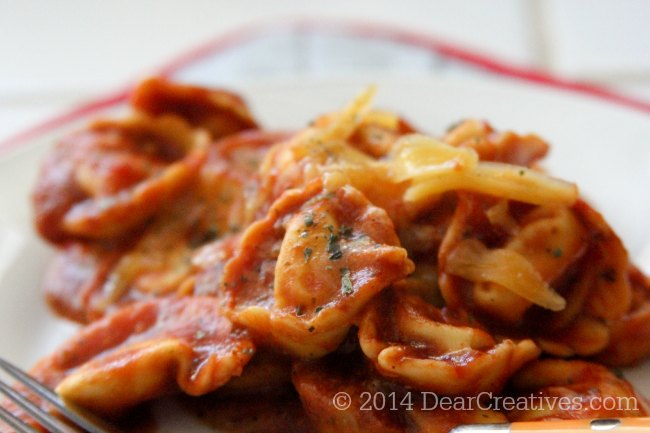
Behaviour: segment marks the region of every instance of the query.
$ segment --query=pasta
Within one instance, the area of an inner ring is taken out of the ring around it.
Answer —
[[[539,350],[531,340],[526,339],[516,342],[508,339],[498,342],[483,330],[456,323],[418,297],[387,292],[371,306],[362,317],[359,327],[359,343],[362,350],[383,376],[394,377],[412,386],[447,395],[474,394],[483,391],[494,391],[502,388],[506,379],[527,362],[537,358]]]
[[[640,363],[650,352],[650,280],[631,264],[623,244],[601,216],[581,199],[576,185],[550,176],[538,166],[549,147],[539,136],[496,131],[488,123],[465,119],[437,138],[422,133],[394,113],[372,110],[373,87],[368,89],[340,111],[323,115],[298,132],[271,132],[260,129],[242,99],[230,92],[150,79],[136,87],[130,102],[134,112],[123,119],[99,120],[61,140],[43,164],[33,197],[36,229],[59,250],[44,282],[46,298],[56,312],[84,325],[77,335],[35,366],[31,372],[67,400],[117,420],[133,408],[171,393],[209,397],[191,401],[216,413],[235,411],[236,401],[265,412],[255,431],[273,431],[273,408],[285,403],[295,414],[295,432],[445,432],[458,424],[537,420],[650,415],[650,405],[630,385],[605,367]],[[559,408],[549,404],[511,409],[481,404],[486,394],[501,398],[570,397],[582,407]],[[635,398],[635,409],[595,409],[587,403],[606,397]],[[453,408],[431,407],[431,397],[455,399]],[[350,398],[344,408],[336,405],[342,392]]]

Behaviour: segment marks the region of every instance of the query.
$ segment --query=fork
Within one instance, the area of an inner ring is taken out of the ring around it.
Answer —
[[[90,433],[119,433],[118,429],[102,420],[78,407],[65,403],[51,390],[25,372],[0,357],[0,369],[6,373],[29,390],[52,405],[69,423],[65,423],[55,416],[40,407],[25,396],[2,380],[0,380],[0,392],[5,395],[7,399],[21,408],[42,426],[52,433],[77,433],[81,430]],[[18,433],[41,433],[36,429],[32,427],[0,405],[0,419]]]

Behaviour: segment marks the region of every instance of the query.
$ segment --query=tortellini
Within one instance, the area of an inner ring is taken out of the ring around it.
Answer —
[[[361,193],[350,186],[328,191],[317,181],[300,190],[289,190],[274,203],[266,217],[253,224],[243,233],[238,250],[225,266],[223,279],[224,290],[229,295],[232,319],[271,344],[299,357],[318,357],[334,350],[346,335],[357,313],[380,291],[412,272],[414,267],[405,250],[401,248],[393,226],[385,211],[371,205]]]
[[[527,362],[537,358],[540,352],[536,345],[529,339],[515,341],[508,339],[498,342],[488,333],[481,329],[469,326],[428,304],[419,297],[387,291],[377,298],[362,316],[359,325],[359,345],[381,374],[417,388],[443,394],[462,395],[476,394],[482,391],[499,391],[511,375]]]

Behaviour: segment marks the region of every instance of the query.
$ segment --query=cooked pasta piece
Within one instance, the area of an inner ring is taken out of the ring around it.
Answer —
[[[635,391],[629,383],[600,365],[581,361],[569,361],[554,359],[547,359],[532,363],[521,370],[512,380],[512,387],[520,396],[529,397],[527,409],[514,410],[507,415],[511,421],[529,421],[549,419],[586,419],[649,416],[650,406],[647,401]]]
[[[615,347],[621,338],[628,338],[619,333],[613,336],[612,331],[615,324],[624,322],[627,314],[642,308],[643,303],[639,297],[633,304],[631,277],[632,268],[627,253],[620,240],[600,215],[585,203],[581,201],[573,207],[573,211],[579,218],[587,233],[588,247],[578,269],[560,290],[567,294],[569,304],[566,310],[543,318],[548,328],[548,335],[541,336],[538,341],[544,350],[557,356],[590,356],[598,354],[608,347]],[[650,346],[639,344],[637,348],[635,358],[650,353]]]
[[[629,279],[630,265],[628,254],[620,239],[614,232],[601,215],[584,202],[579,202],[573,207],[587,229],[590,240],[590,266],[585,268],[586,274],[581,278],[593,280],[592,294],[585,300],[585,309],[588,314],[599,319],[611,320],[619,318],[630,309],[632,298],[632,292]]]
[[[361,193],[349,186],[330,191],[323,189],[321,182],[315,182],[303,189],[287,191],[271,208],[267,216],[251,225],[244,233],[238,250],[226,265],[224,272],[224,286],[231,299],[232,315],[233,320],[253,331],[259,341],[266,341],[297,356],[306,357],[318,357],[334,350],[346,335],[354,317],[374,295],[392,283],[412,272],[414,266],[400,246],[391,221],[384,211],[371,205]]]
[[[293,382],[316,433],[358,433],[371,431],[381,433],[445,433],[458,425],[467,424],[502,423],[507,421],[505,416],[498,412],[481,408],[446,410],[434,406],[432,395],[427,396],[396,384],[376,375],[354,356],[337,354],[316,362],[300,362],[295,365],[293,371]]]
[[[392,175],[396,181],[412,181],[404,196],[407,202],[416,203],[426,203],[441,193],[452,190],[466,190],[534,204],[572,204],[577,199],[578,191],[575,185],[517,165],[498,162],[480,162],[478,153],[470,148],[454,147],[445,143],[423,135],[409,135],[401,138],[391,150],[394,160],[390,167]]]
[[[359,342],[362,349],[381,374],[420,389],[443,394],[476,394],[482,391],[499,391],[510,376],[526,363],[536,358],[541,352],[530,339],[515,341],[508,339],[497,341],[485,331],[454,319],[416,296],[387,291],[377,298],[361,317],[359,325]]]
[[[629,276],[633,291],[631,307],[623,316],[612,321],[610,325],[611,338],[608,345],[604,351],[598,355],[598,360],[609,365],[620,366],[628,366],[636,364],[645,359],[650,353],[650,279],[636,268],[631,268]],[[611,280],[611,274],[606,277]]]
[[[240,241],[240,234],[232,234],[223,237],[216,241],[210,242],[199,248],[195,251],[192,257],[192,274],[188,279],[181,289],[181,294],[190,295],[204,295],[221,296],[223,289],[223,272],[225,265],[233,256]]]
[[[166,205],[170,204],[189,184],[195,180],[195,176],[204,159],[204,152],[200,149],[190,153],[180,161],[171,164],[160,172],[134,186],[120,191],[113,195],[94,195],[72,206],[64,215],[62,221],[62,229],[70,235],[92,239],[108,239],[127,234],[139,227]]]
[[[84,243],[70,243],[58,251],[50,263],[43,279],[43,288],[48,305],[57,313],[69,319],[83,323],[89,322],[101,315],[96,313],[90,307],[101,294],[101,289],[111,270],[118,261],[121,254],[123,254],[124,248],[113,248]]]
[[[372,111],[366,115],[350,137],[349,141],[354,146],[365,153],[375,158],[380,158],[387,155],[394,144],[402,135],[416,132],[414,128],[404,119],[392,113]]]
[[[475,309],[497,319],[516,326],[523,318],[524,313],[534,304],[555,311],[565,310],[566,302],[550,285],[585,253],[584,230],[575,216],[564,206],[550,206],[526,209],[517,222],[508,210],[502,210],[513,220],[508,223],[517,227],[505,227],[501,224],[492,225],[489,213],[496,205],[493,199],[474,195],[461,195],[455,215],[439,252],[439,264],[443,273],[441,280],[443,295],[450,308],[460,308],[464,305],[473,305]],[[462,288],[464,282],[471,282],[468,291]]]
[[[37,229],[49,240],[57,242],[73,238],[104,239],[118,237],[135,229],[172,200],[194,179],[205,156],[204,148],[208,139],[207,135],[195,132],[181,119],[173,117],[152,118],[141,115],[136,115],[122,121],[97,121],[88,129],[77,132],[61,141],[43,164],[33,196],[34,200]]]
[[[533,134],[519,135],[511,131],[502,132],[496,131],[487,122],[469,119],[452,126],[443,137],[443,141],[454,146],[472,148],[478,153],[482,161],[494,161],[530,167],[534,167],[538,161],[546,155],[549,149],[549,145],[539,137]]]
[[[599,215],[581,201],[571,207],[557,206],[543,206],[534,208],[511,202],[512,211],[501,209],[498,221],[509,220],[505,225],[497,221],[493,211],[496,206],[503,206],[486,197],[463,195],[439,253],[442,294],[449,308],[463,309],[479,315],[486,324],[500,324],[493,329],[509,334],[525,334],[533,337],[545,352],[561,357],[594,355],[602,351],[611,343],[611,320],[619,320],[630,309],[631,291],[628,274],[629,261],[620,241]]]
[[[504,248],[490,250],[478,240],[473,239],[460,242],[449,256],[446,263],[445,271],[477,283],[474,297],[479,306],[499,298],[499,293],[489,293],[491,292],[506,289],[524,299],[549,310],[558,311],[565,308],[565,300],[548,286],[527,258],[512,249]]]
[[[203,219],[212,225],[208,228],[217,236],[231,232],[240,232],[253,221],[250,217],[247,207],[249,202],[253,200],[260,187],[259,169],[270,148],[290,138],[292,134],[287,132],[245,131],[220,140],[209,147],[207,160],[201,170],[196,201],[202,208],[204,212]]]
[[[178,390],[193,395],[205,394],[227,383],[231,377],[241,375],[244,367],[256,350],[246,331],[235,327],[219,313],[219,303],[216,297],[188,297],[149,301],[134,304],[90,325],[61,346],[54,354],[40,362],[33,370],[33,374],[51,386],[64,398],[89,409],[106,414],[115,414],[146,400]]]
[[[446,271],[477,283],[474,292],[474,300],[477,306],[496,316],[515,323],[520,319],[523,312],[520,308],[512,308],[514,303],[507,306],[502,304],[514,295],[529,301],[516,303],[516,307],[529,307],[532,303],[554,311],[564,310],[566,301],[547,284],[556,280],[579,257],[585,252],[584,231],[576,217],[566,207],[547,207],[533,210],[522,221],[521,226],[501,248],[489,250],[479,241],[475,239],[461,240],[447,259]]]
[[[238,95],[222,89],[212,89],[176,83],[159,78],[150,78],[138,84],[131,94],[130,101],[133,108],[153,116],[158,116],[172,114],[187,120],[192,126],[202,128],[208,131],[213,139],[224,137],[247,129],[257,129],[257,123],[242,98]]]

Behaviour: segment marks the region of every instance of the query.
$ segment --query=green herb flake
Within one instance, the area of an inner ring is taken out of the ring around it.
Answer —
[[[300,306],[297,306],[295,312],[296,316],[302,316],[304,313],[304,307],[302,305],[298,305]]]
[[[315,327],[314,326],[310,326],[308,329],[308,333],[309,332],[311,333],[315,331]]]
[[[310,227],[315,224],[314,223],[313,215],[309,213],[304,215],[304,223],[306,227]]]
[[[329,260],[337,260],[341,259],[343,254],[342,251],[339,250],[334,252],[329,256]]]
[[[552,255],[557,258],[561,257],[563,254],[563,252],[561,248],[557,247],[552,250]]]
[[[340,248],[339,240],[339,236],[333,233],[330,233],[327,243],[327,251],[330,253],[329,260],[337,260],[341,258],[343,254]]]
[[[350,270],[347,268],[340,268],[341,285],[341,289],[344,295],[348,296],[353,293],[353,286],[350,275]]]
[[[312,248],[306,247],[303,252],[305,263],[307,263],[310,259],[311,256],[313,252]]]
[[[339,236],[334,234],[335,233],[331,233],[327,239],[327,252],[330,253],[329,260],[337,260],[344,256],[341,250],[341,246],[339,243]]]
[[[519,172],[519,176],[523,176],[525,175],[525,171],[524,169],[520,169]]]
[[[315,308],[315,313],[317,314],[321,311],[322,311],[324,307],[320,306],[319,306]]]
[[[339,235],[344,238],[348,239],[348,238],[352,237],[352,228],[345,225],[342,225],[339,230]]]

